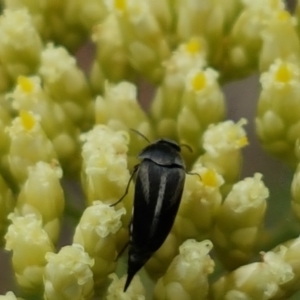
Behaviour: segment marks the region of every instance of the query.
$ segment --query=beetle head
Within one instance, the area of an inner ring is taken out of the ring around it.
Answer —
[[[177,152],[181,152],[181,148],[178,143],[170,139],[164,138],[165,139],[160,139],[153,143],[154,144],[165,144],[171,147],[177,151]]]
[[[164,166],[170,166],[176,167],[185,168],[184,163],[180,155],[180,147],[175,141],[167,139],[160,139],[149,145],[144,148],[139,155],[138,158],[142,160],[149,160],[159,165]]]

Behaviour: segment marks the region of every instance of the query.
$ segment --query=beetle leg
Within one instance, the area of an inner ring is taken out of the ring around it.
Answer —
[[[201,179],[201,177],[199,173],[190,172],[186,172],[186,174],[191,175],[195,175],[199,176],[200,181]]]
[[[139,164],[135,166],[134,167],[134,168],[129,180],[124,194],[123,195],[118,201],[110,205],[111,206],[109,207],[114,206],[121,202],[123,199],[128,193],[129,187],[134,175],[135,175],[136,171],[138,170]]]

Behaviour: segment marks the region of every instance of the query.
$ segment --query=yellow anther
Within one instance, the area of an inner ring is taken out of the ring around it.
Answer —
[[[34,87],[34,85],[30,79],[24,76],[19,76],[17,81],[18,83],[18,85],[24,93],[28,93],[28,94],[32,92]]]
[[[206,85],[207,81],[205,74],[202,72],[200,73],[198,73],[192,80],[192,86],[195,91],[198,91],[204,89]]]
[[[215,171],[211,169],[207,169],[207,171],[205,173],[201,174],[201,178],[203,183],[205,186],[209,186],[213,187],[217,186],[218,181],[217,180],[217,175]]]
[[[278,12],[277,16],[279,21],[284,21],[282,22],[287,21],[291,18],[289,17],[291,17],[289,13],[285,10],[282,10]]]
[[[201,49],[201,45],[199,41],[200,40],[195,39],[191,39],[186,45],[186,49],[190,54],[194,54],[198,53]]]
[[[21,121],[23,126],[26,129],[24,130],[30,131],[35,125],[36,121],[34,117],[30,112],[26,111],[21,111],[20,114]]]
[[[116,9],[121,11],[125,11],[126,9],[126,0],[115,0],[114,3]]]
[[[291,72],[288,67],[285,63],[280,66],[275,74],[275,79],[280,82],[285,83],[289,82],[291,78],[292,77]]]
[[[248,139],[245,135],[244,137],[241,137],[238,141],[238,146],[242,148],[243,147],[247,145],[248,145],[249,141],[248,143]]]

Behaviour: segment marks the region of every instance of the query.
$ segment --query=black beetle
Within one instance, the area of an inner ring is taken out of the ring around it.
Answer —
[[[184,162],[180,154],[181,148],[176,142],[168,139],[160,139],[144,148],[138,156],[142,163],[135,166],[124,194],[114,205],[118,203],[128,194],[129,185],[135,173],[136,175],[135,191],[132,216],[130,227],[130,240],[123,250],[129,245],[127,278],[124,289],[125,292],[134,276],[144,265],[152,255],[156,251],[160,248],[172,228],[181,200],[186,174]]]

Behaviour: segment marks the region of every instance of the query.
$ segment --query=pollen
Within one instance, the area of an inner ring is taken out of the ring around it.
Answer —
[[[217,178],[216,172],[212,169],[207,169],[207,171],[205,173],[201,174],[201,178],[204,185],[213,187],[217,186],[218,181]]]
[[[287,65],[288,64],[282,64],[278,69],[276,73],[275,72],[275,77],[276,81],[284,83],[286,83],[290,81],[292,76],[291,72]]]
[[[30,131],[35,125],[36,121],[33,115],[27,111],[21,111],[20,114],[21,121],[23,126],[26,129],[24,130]]]
[[[121,11],[125,11],[126,9],[126,0],[115,0],[114,3],[116,9]]]
[[[238,146],[241,148],[247,145],[248,145],[249,141],[248,143],[248,138],[245,136],[241,137],[238,141]]]
[[[198,53],[201,49],[201,45],[199,41],[195,39],[191,39],[186,45],[186,49],[190,54],[194,54]]]
[[[287,11],[283,10],[281,10],[277,15],[279,21],[280,21],[284,22],[289,20],[290,19],[290,15]]]
[[[18,82],[18,86],[20,87],[23,92],[28,94],[32,93],[34,86],[31,80],[24,76],[19,76],[17,82]]]
[[[195,77],[192,80],[192,86],[195,91],[199,91],[205,88],[207,81],[205,74],[202,71],[201,73],[197,73]]]

